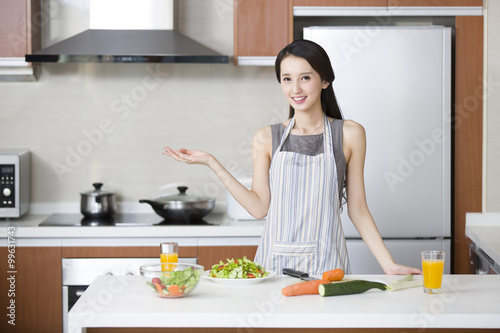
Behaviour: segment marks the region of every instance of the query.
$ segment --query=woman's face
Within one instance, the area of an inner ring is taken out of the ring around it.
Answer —
[[[283,59],[280,65],[281,77],[281,86],[284,96],[293,108],[297,111],[306,111],[318,108],[321,110],[321,91],[328,86],[329,83],[323,80],[320,76],[310,65],[304,58],[292,56],[288,56]]]

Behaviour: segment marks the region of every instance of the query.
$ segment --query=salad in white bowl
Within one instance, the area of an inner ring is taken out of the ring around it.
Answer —
[[[222,259],[218,264],[213,265],[211,269],[208,273],[208,277],[212,278],[223,279],[257,279],[266,277],[270,276],[271,272],[267,271],[260,265],[250,260],[245,257],[241,258],[233,259],[225,259],[228,261],[223,263]]]

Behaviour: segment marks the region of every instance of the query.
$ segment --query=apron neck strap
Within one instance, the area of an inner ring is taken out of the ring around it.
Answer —
[[[324,118],[323,119],[323,132],[324,154],[330,154],[333,150],[333,145],[331,131],[330,123],[328,117],[323,113]],[[283,135],[282,135],[280,143],[277,151],[280,151],[286,139],[289,135],[294,126],[295,122],[295,114],[286,127]]]

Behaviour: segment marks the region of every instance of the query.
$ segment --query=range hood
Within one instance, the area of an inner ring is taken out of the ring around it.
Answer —
[[[78,62],[83,63],[229,63],[229,56],[221,55],[209,48],[180,33],[173,30],[94,30],[90,29],[32,54],[26,55],[26,62],[41,63],[45,62],[68,63]]]
[[[173,28],[173,1],[170,8],[166,7],[167,0],[146,0],[142,1],[130,0],[89,0],[89,29],[31,54],[27,54],[25,58],[27,62],[38,63],[178,63],[229,63],[229,56],[220,54],[173,29],[169,29],[165,29],[166,22],[170,20]]]

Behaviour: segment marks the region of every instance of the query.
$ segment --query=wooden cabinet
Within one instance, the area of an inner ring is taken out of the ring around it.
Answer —
[[[482,7],[482,0],[362,0],[275,0],[271,1],[265,0],[234,0],[235,7],[234,14],[234,63],[242,65],[257,65],[261,64],[272,65],[273,59],[282,48],[294,39],[294,20],[293,7],[300,7],[404,7]]]
[[[293,0],[293,6],[346,6],[350,7],[357,6],[376,7],[380,6],[383,7],[387,6],[387,0]]]
[[[482,7],[482,0],[293,0],[293,6],[342,6],[351,7],[355,6],[374,7],[382,7],[389,6],[394,7],[417,6],[428,6],[451,7],[473,6]]]
[[[212,265],[219,262],[220,260],[225,261],[225,259],[237,258],[241,258],[245,256],[250,260],[254,260],[255,254],[258,246],[200,246],[198,249],[198,263],[204,266],[205,270],[210,269]]]
[[[157,257],[160,258],[160,250],[159,246],[145,246],[141,247],[62,247],[62,257],[65,258],[153,258]],[[198,251],[196,246],[180,246],[178,250],[180,258],[196,258]]]
[[[41,37],[40,30],[41,24],[49,17],[44,17],[44,13],[41,11],[40,0],[0,0],[0,5],[2,9],[0,12],[0,57],[24,58],[27,53],[31,53],[40,49],[41,43]]]
[[[15,267],[9,267],[7,262],[8,254],[8,247],[1,247],[0,251],[2,276],[0,283],[0,306],[2,310],[2,318],[0,325],[0,332],[17,332],[21,333],[30,332],[49,333],[62,332],[62,290],[61,247],[15,247]],[[8,323],[14,318],[15,326]]]
[[[436,6],[443,7],[467,7],[469,6],[482,7],[483,3],[483,0],[387,0],[389,6],[395,7],[412,6],[425,6],[432,7]]]
[[[454,273],[466,274],[470,272],[469,262],[470,262],[468,245],[465,234],[466,212],[482,212],[482,170],[483,92],[483,16],[470,17],[466,16],[456,17],[455,30],[455,96],[454,104],[455,114],[453,126],[454,142],[453,162],[454,166],[453,194],[454,208],[453,214],[454,218],[453,225],[454,232],[453,243],[453,259],[452,268]]]
[[[179,246],[179,258],[198,258],[198,263],[208,269],[220,260],[224,260],[227,258],[240,258],[245,256],[253,261],[258,246],[198,246]],[[159,247],[149,247],[62,247],[62,258],[149,258],[159,257]]]
[[[279,51],[293,39],[292,22],[293,18],[292,5],[292,0],[235,0],[234,17],[234,61],[236,65],[243,60],[252,57],[275,57]]]
[[[294,39],[293,32],[293,6],[387,6],[387,0],[275,0],[271,1],[265,0],[235,0],[234,21],[234,62],[236,65],[251,64],[260,64],[259,59],[263,59],[263,64],[273,64],[273,58],[277,55],[280,50]]]

